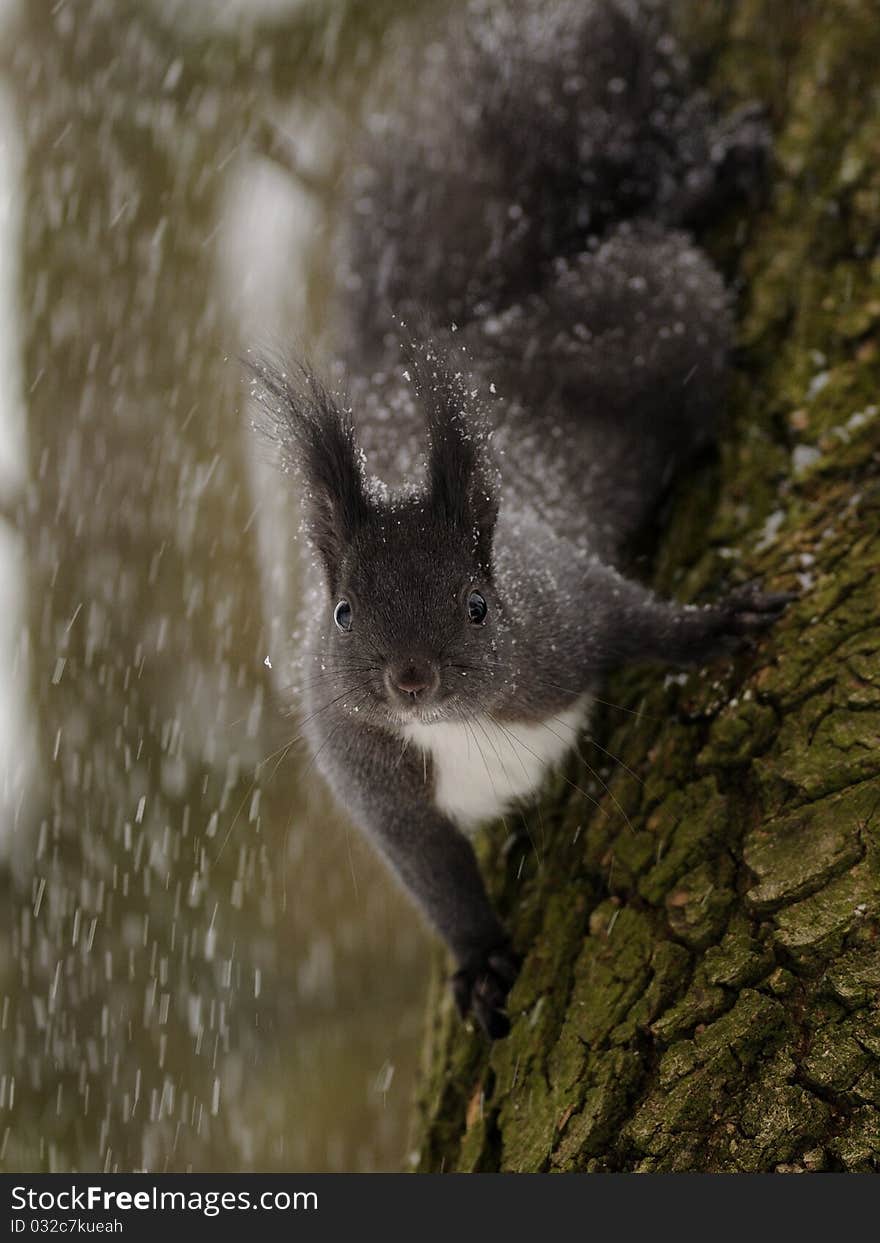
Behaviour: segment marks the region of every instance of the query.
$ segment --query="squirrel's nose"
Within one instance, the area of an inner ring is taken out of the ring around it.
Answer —
[[[424,695],[435,687],[437,682],[437,675],[429,666],[420,664],[411,663],[403,667],[390,671],[388,676],[393,688],[399,693],[414,698]]]
[[[412,669],[399,676],[396,682],[397,688],[404,693],[409,694],[416,695],[426,689],[428,685],[427,675],[422,671]]]

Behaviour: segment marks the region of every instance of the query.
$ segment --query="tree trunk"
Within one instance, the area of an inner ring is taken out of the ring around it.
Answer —
[[[626,673],[609,684],[594,738],[528,818],[529,840],[486,836],[484,869],[526,962],[511,998],[512,1034],[492,1047],[458,1023],[445,990],[435,987],[419,1105],[418,1145],[422,1170],[673,1171],[876,1170],[880,1165],[880,521],[878,377],[880,326],[880,100],[876,88],[880,29],[868,0],[685,5],[687,37],[704,51],[707,78],[730,104],[757,98],[770,106],[777,140],[771,191],[764,207],[732,220],[711,239],[713,252],[741,285],[740,344],[731,426],[718,458],[686,482],[667,521],[654,577],[662,592],[710,599],[732,575],[803,593],[768,640],[732,664],[674,679],[651,671]]]

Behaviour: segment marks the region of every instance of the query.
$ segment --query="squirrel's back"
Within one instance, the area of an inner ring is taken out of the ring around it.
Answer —
[[[346,360],[372,382],[363,436],[379,467],[388,464],[388,411],[397,412],[396,446],[407,429],[418,436],[418,413],[397,391],[393,317],[464,353],[462,363],[485,399],[502,459],[504,492],[574,541],[613,558],[625,538],[642,522],[675,469],[714,434],[722,407],[731,325],[723,280],[687,232],[753,173],[765,149],[764,129],[752,113],[719,124],[706,95],[691,88],[686,60],[665,25],[665,6],[653,0],[471,0],[430,38],[405,36],[392,61],[397,90],[386,110],[374,110],[352,180],[343,285]],[[377,393],[375,375],[385,369],[385,391]]]

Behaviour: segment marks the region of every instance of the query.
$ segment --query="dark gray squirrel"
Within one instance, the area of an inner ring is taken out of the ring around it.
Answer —
[[[346,187],[347,218],[340,258],[339,317],[348,380],[345,398],[337,396],[306,367],[255,366],[255,395],[287,466],[300,476],[308,549],[304,628],[292,644],[306,737],[319,768],[354,820],[367,832],[455,957],[454,997],[492,1039],[508,1032],[506,1001],[519,961],[487,897],[467,832],[535,794],[587,725],[592,697],[611,668],[636,662],[699,666],[766,629],[790,599],[747,588],[703,608],[664,600],[622,572],[627,543],[651,515],[676,472],[715,437],[723,409],[733,318],[723,281],[690,232],[758,183],[768,155],[768,130],[754,106],[718,120],[711,99],[690,85],[688,63],[665,25],[663,6],[646,0],[489,0],[452,11],[433,35],[421,30],[392,57],[398,102],[372,112]]]

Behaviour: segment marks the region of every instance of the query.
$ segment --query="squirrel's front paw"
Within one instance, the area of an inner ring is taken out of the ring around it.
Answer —
[[[451,984],[458,1011],[463,1018],[472,1013],[483,1030],[491,1040],[502,1038],[510,1031],[510,1023],[505,1010],[506,998],[518,975],[521,961],[506,942],[476,955],[463,964],[452,977]]]
[[[798,598],[796,593],[763,593],[754,583],[737,590],[708,610],[707,624],[704,636],[705,650],[703,654],[705,658],[737,651],[745,645],[749,639],[766,631],[781,617],[790,602]]]

